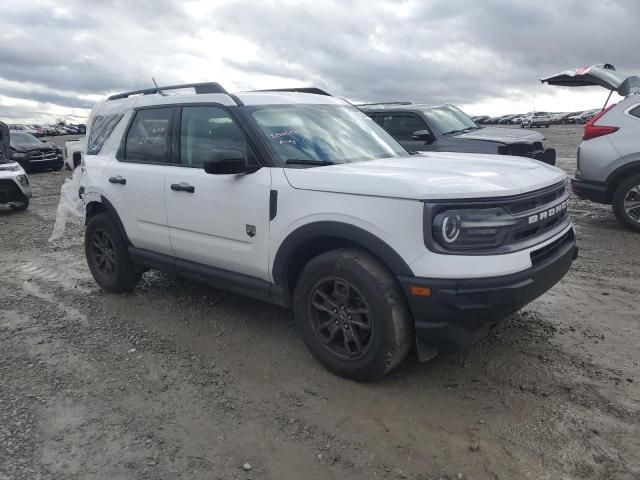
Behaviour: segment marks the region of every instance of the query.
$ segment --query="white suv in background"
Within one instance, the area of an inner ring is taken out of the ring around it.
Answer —
[[[551,121],[551,115],[545,112],[530,112],[525,115],[521,117],[520,122],[522,128],[528,127],[529,128],[538,127],[542,127],[549,128]]]
[[[109,292],[133,290],[145,269],[158,269],[221,288],[293,308],[307,347],[322,364],[337,374],[360,381],[379,378],[403,361],[415,340],[421,360],[432,358],[439,350],[465,346],[484,335],[503,318],[542,294],[565,275],[578,251],[567,207],[566,177],[562,171],[533,160],[503,156],[449,153],[410,154],[369,117],[347,102],[317,89],[297,89],[229,94],[217,82],[152,89],[115,95],[95,106],[90,116],[81,192],[86,208],[85,256],[96,282]],[[195,94],[174,94],[187,88],[195,90]]]

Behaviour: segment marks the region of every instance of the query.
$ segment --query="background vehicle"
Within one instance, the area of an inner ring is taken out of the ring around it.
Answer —
[[[582,114],[577,115],[575,119],[575,123],[584,124],[585,124],[590,120],[598,113],[602,110],[600,109],[592,109],[594,110],[590,110],[580,113]]]
[[[545,112],[529,112],[521,118],[521,128],[529,127],[527,128],[539,127],[543,127],[548,128],[551,122],[551,118],[549,114]]]
[[[62,150],[54,144],[43,141],[24,131],[14,130],[11,135],[10,159],[17,162],[28,172],[45,169],[61,170],[63,166]]]
[[[601,64],[588,67],[569,70],[541,79],[543,83],[561,86],[585,86],[598,85],[610,90],[609,98],[614,91],[623,96],[623,100],[604,109],[594,116],[585,124],[583,140],[578,149],[577,156],[577,171],[572,183],[573,191],[581,197],[600,203],[611,204],[618,220],[626,227],[640,233],[640,77],[621,75],[611,64]]]
[[[16,131],[28,133],[34,136],[38,135],[39,133],[38,131],[26,125],[13,124],[8,126],[9,130],[14,131]]]
[[[526,132],[516,129],[480,127],[463,112],[453,105],[406,104],[370,104],[357,106],[372,118],[406,148],[411,151],[428,151],[480,153],[494,153],[527,157],[542,161],[551,165],[555,164],[555,149],[543,147],[544,136],[538,133]]]
[[[15,210],[26,210],[29,205],[29,200],[31,196],[31,187],[27,175],[20,165],[9,159],[10,140],[11,134],[9,129],[4,123],[0,122],[0,205],[6,205]]]
[[[81,165],[82,160],[86,146],[86,139],[75,140],[67,141],[63,149],[63,154],[65,167],[69,170],[73,170]]]
[[[454,348],[476,341],[502,318],[540,295],[566,274],[577,252],[573,228],[567,210],[564,172],[539,162],[501,156],[446,153],[412,155],[359,109],[316,88],[229,94],[217,83],[157,88],[115,95],[94,107],[89,120],[85,166],[81,190],[86,209],[85,254],[95,281],[107,291],[118,292],[134,289],[144,269],[155,268],[293,308],[307,347],[322,364],[336,374],[361,381],[378,378],[402,362],[415,340],[421,360],[432,358],[440,348]],[[189,86],[196,94],[170,95]]]

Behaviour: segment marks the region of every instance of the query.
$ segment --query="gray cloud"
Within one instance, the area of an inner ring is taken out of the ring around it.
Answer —
[[[466,1],[458,0],[438,1],[340,2],[252,2],[246,1],[226,2],[201,11],[171,0],[85,2],[76,0],[30,4],[9,0],[0,9],[0,117],[14,117],[29,110],[12,106],[7,99],[36,101],[38,112],[85,111],[91,104],[87,97],[149,86],[153,74],[166,84],[183,81],[219,80],[219,75],[244,88],[265,88],[266,78],[284,87],[293,82],[315,85],[354,100],[372,101],[401,99],[466,104],[542,91],[536,78],[571,67],[608,61],[621,70],[640,73],[640,37],[637,33],[640,2],[608,0],[587,3],[579,0],[513,2],[509,0]],[[234,54],[233,46],[206,41],[211,32],[242,39],[255,47],[255,55]],[[14,88],[15,82],[34,88]]]

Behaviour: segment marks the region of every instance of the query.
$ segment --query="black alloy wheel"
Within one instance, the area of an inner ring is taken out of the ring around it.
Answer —
[[[343,360],[356,360],[362,358],[370,349],[375,332],[368,303],[358,289],[350,282],[344,279],[335,277],[321,279],[312,289],[308,299],[309,313],[315,335],[331,354]]]
[[[92,259],[97,270],[108,279],[114,275],[116,268],[116,260],[114,247],[112,239],[106,231],[101,229],[98,229],[93,232],[91,243],[91,249]]]

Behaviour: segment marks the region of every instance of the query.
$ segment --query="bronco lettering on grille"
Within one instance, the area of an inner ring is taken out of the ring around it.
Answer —
[[[533,224],[538,222],[544,220],[548,219],[566,210],[568,206],[568,201],[563,201],[563,202],[551,208],[537,214],[532,215],[528,217],[528,224]]]

